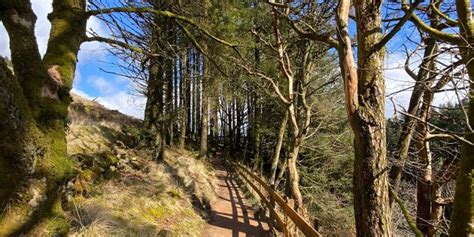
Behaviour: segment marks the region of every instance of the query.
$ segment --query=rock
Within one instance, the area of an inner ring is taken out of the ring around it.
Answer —
[[[67,184],[66,188],[69,189],[73,189],[74,187],[74,183],[72,181],[68,181]]]
[[[43,199],[43,198],[40,194],[38,190],[34,189],[32,191],[33,198],[28,202],[29,205],[33,207],[37,207],[39,204]]]

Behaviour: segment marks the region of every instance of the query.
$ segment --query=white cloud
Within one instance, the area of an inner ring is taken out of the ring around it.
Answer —
[[[403,109],[407,110],[415,82],[405,71],[404,66],[407,55],[400,53],[387,54],[387,58],[385,64],[386,69],[384,70],[386,93],[387,96],[392,95],[386,98],[386,104],[385,113],[386,117],[392,117],[394,112],[393,104],[391,100],[393,100],[398,110]],[[449,89],[453,88],[453,84],[449,83],[442,89],[447,90],[434,95],[433,104],[438,106],[449,102],[454,103],[458,103],[458,99],[455,92]],[[410,67],[416,74],[422,58],[423,51],[421,51],[418,55],[414,55],[413,59],[410,63]],[[448,65],[455,60],[447,54],[443,54],[438,57],[438,60],[442,62],[446,65]],[[458,88],[467,87],[467,75],[466,78],[459,83]],[[464,90],[459,90],[459,96],[461,99],[465,97],[468,91]]]
[[[144,114],[144,107],[146,102],[146,98],[142,96],[133,95],[127,92],[134,88],[128,88],[132,86],[129,80],[124,80],[124,78],[119,76],[111,78],[107,78],[96,76],[88,77],[85,83],[97,90],[98,96],[94,98],[85,92],[76,88],[80,84],[76,84],[72,91],[72,92],[89,99],[94,99],[101,104],[110,109],[117,110],[125,114],[133,116],[139,118],[143,118]]]
[[[405,72],[404,67],[406,57],[402,54],[398,53],[388,54],[386,59],[385,66],[384,74],[385,80],[386,96],[388,96],[385,101],[385,117],[392,117],[394,114],[394,109],[392,99],[395,104],[395,106],[400,107],[407,108],[410,98],[414,84],[413,79]],[[416,67],[417,63],[416,61],[412,67]]]
[[[71,88],[73,89],[69,92],[71,93],[79,96],[89,100],[93,100],[94,98],[90,96],[86,93],[82,91],[75,88]]]
[[[37,17],[37,21],[35,29],[35,33],[37,40],[40,53],[42,55],[46,54],[47,44],[51,27],[49,20],[48,21],[47,16],[52,10],[52,0],[31,0],[32,7]]]
[[[35,27],[35,35],[37,39],[38,47],[41,55],[45,55],[47,48],[47,44],[51,27],[49,20],[48,21],[47,16],[52,10],[52,0],[31,0],[32,7],[37,17],[37,21]],[[85,43],[81,46],[81,50],[79,53],[80,59],[101,58],[105,55],[107,47],[101,43],[95,42],[90,43]],[[9,38],[3,23],[0,22],[0,55],[8,57],[11,57],[9,46]],[[99,19],[95,17],[91,17],[87,23],[87,29],[98,33],[103,36],[108,36],[111,34]]]
[[[134,96],[127,93],[125,89],[120,89],[129,82],[122,78],[118,77],[111,81],[99,76],[87,78],[86,83],[91,83],[92,86],[98,90],[100,95],[97,99],[98,102],[110,109],[116,109],[123,113],[139,118],[143,118],[143,111],[146,100],[144,97]],[[35,28],[35,34],[41,55],[45,54],[47,47],[51,25],[46,16],[52,11],[52,0],[31,0],[33,10],[37,16],[37,20]],[[94,63],[98,60],[104,59],[107,52],[107,45],[97,42],[88,42],[82,44],[79,54],[80,63]],[[87,29],[97,33],[102,36],[109,37],[110,33],[107,28],[98,18],[92,17],[87,23]],[[9,46],[9,38],[4,26],[0,21],[0,55],[11,58]],[[77,89],[77,87],[82,81],[81,73],[78,69],[76,72],[73,88],[71,92],[90,100],[95,99],[83,91]]]
[[[112,81],[108,80],[103,77],[92,76],[87,79],[87,83],[97,90],[98,90],[99,94],[102,95],[109,95],[117,92],[117,85]]]
[[[142,119],[144,116],[144,109],[146,102],[146,97],[136,96],[132,95],[124,91],[121,91],[117,93],[109,96],[98,97],[97,101],[102,104],[106,107],[110,109],[115,109],[125,114],[133,116]]]
[[[9,39],[5,28],[2,22],[0,22],[0,55],[10,58]]]
[[[87,24],[87,29],[88,31],[87,35],[90,36],[92,35],[91,32],[95,33],[101,36],[106,37],[110,36],[111,34],[109,30],[103,22],[98,18],[94,16],[91,16],[88,21]]]
[[[50,22],[48,21],[47,16],[52,10],[52,0],[31,0],[32,7],[37,17],[37,21],[35,27],[35,35],[37,39],[38,46],[41,56],[45,54],[47,47],[47,42],[49,38],[49,34],[51,26]],[[10,41],[7,33],[3,23],[0,23],[0,55],[10,58],[11,56],[9,45]]]
[[[122,113],[138,118],[143,119],[144,115],[144,109],[146,102],[146,98],[142,96],[138,96],[132,95],[124,91],[120,91],[114,94],[109,95],[105,96],[101,96],[94,98],[83,91],[73,88],[70,92],[90,100],[96,99],[94,100],[109,109],[113,110],[117,110]]]
[[[93,41],[95,42],[86,42],[82,44],[79,53],[78,57],[81,62],[85,63],[93,61],[102,60],[106,57],[105,56],[110,48],[107,44],[102,43]],[[93,32],[103,37],[109,37],[111,34],[109,30],[99,18],[92,16],[87,23],[87,35],[89,36],[93,35],[90,33]]]

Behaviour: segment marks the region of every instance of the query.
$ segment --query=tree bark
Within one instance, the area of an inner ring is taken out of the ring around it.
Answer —
[[[2,61],[0,72],[0,95],[3,119],[1,124],[0,153],[0,173],[5,178],[17,178],[13,180],[3,180],[0,189],[1,207],[4,211],[0,221],[0,236],[29,234],[37,228],[47,229],[50,233],[60,235],[68,232],[69,222],[65,219],[61,204],[61,187],[73,174],[73,162],[67,157],[65,131],[68,106],[70,102],[69,90],[71,89],[75,71],[78,50],[85,34],[87,17],[85,13],[85,0],[53,1],[53,12],[49,15],[51,30],[45,57],[41,59],[34,33],[36,17],[28,0],[13,1],[1,0],[0,5],[0,17],[9,35],[13,66],[15,73],[13,77]]]
[[[300,212],[305,218],[307,213],[306,212],[303,203],[303,198],[299,188],[299,176],[296,164],[300,148],[301,142],[299,138],[297,138],[291,141],[289,155],[287,164],[288,174],[288,181],[287,181],[290,185],[289,187],[291,191],[292,197],[294,201],[294,207],[295,211]]]
[[[194,58],[192,49],[189,49],[187,53],[188,55],[187,62],[186,60],[187,65],[187,67],[186,65],[187,70],[185,75],[188,75],[188,85],[185,92],[186,94],[186,100],[188,104],[187,111],[187,127],[186,125],[187,130],[186,134],[188,134],[187,136],[188,140],[191,135],[192,137],[193,131],[193,122],[192,124],[193,117],[192,108],[193,104],[192,97],[193,84],[192,86],[193,81],[192,72],[192,61]]]
[[[201,120],[200,122],[201,108],[201,83],[200,62],[200,58],[201,58],[200,54],[196,53],[195,55],[194,64],[194,85],[193,89],[194,97],[194,139],[195,145],[197,145],[200,137],[200,128]]]
[[[180,111],[180,123],[179,146],[180,149],[184,149],[186,140],[186,134],[188,130],[187,126],[188,122],[187,109],[188,111],[189,103],[188,97],[189,91],[189,82],[187,70],[188,70],[187,52],[184,52],[181,57],[180,62],[181,60],[181,73],[180,71],[181,78],[180,83],[181,87],[180,92],[180,98],[181,102]]]
[[[174,114],[173,105],[173,86],[174,88],[173,81],[173,67],[174,69],[173,61],[170,59],[166,59],[165,62],[165,78],[164,78],[166,82],[165,99],[166,97],[165,104],[165,124],[166,144],[167,144],[171,146],[173,145],[174,136],[173,129]]]
[[[217,147],[219,142],[218,139],[218,133],[219,129],[218,124],[218,97],[217,93],[212,91],[215,91],[215,88],[210,88],[210,92],[211,96],[210,101],[210,136],[211,146],[216,147]]]
[[[423,103],[420,109],[420,118],[423,122],[419,123],[417,127],[417,134],[416,145],[421,166],[421,174],[417,181],[417,214],[416,223],[419,230],[427,236],[431,225],[430,221],[431,217],[431,206],[432,202],[431,198],[432,170],[432,161],[429,141],[426,139],[428,132],[428,127],[427,123],[429,119],[432,97],[432,93],[426,92],[423,98]]]
[[[285,136],[288,120],[288,114],[285,110],[285,114],[282,120],[281,120],[279,129],[277,142],[272,159],[270,174],[270,178],[269,182],[272,187],[275,183],[275,181],[277,170],[278,165],[280,158],[280,154],[282,146],[284,139],[284,134]]]
[[[145,110],[144,122],[144,126],[146,131],[145,139],[150,139],[149,143],[153,148],[155,152],[155,157],[153,158],[157,161],[160,161],[164,159],[164,150],[165,144],[163,144],[164,136],[164,121],[163,89],[163,82],[162,78],[163,74],[162,57],[158,57],[157,59],[150,59],[149,75],[147,89],[147,100]]]
[[[450,236],[468,236],[474,234],[474,170],[474,146],[467,143],[463,143],[461,153],[460,170],[456,182],[456,188],[454,200],[454,211],[449,232]],[[474,50],[472,46],[474,43],[474,22],[472,18],[472,3],[468,0],[456,0],[456,7],[460,24],[460,33],[467,44],[462,47],[461,54],[463,60],[467,68],[470,81],[469,99],[468,106],[468,124],[471,126],[466,126],[466,131],[467,135],[465,137],[469,142],[474,143],[474,134],[469,128],[474,128],[474,63],[472,59],[474,58]]]
[[[357,32],[358,58],[356,67],[353,57],[348,28],[348,20],[350,5],[350,0],[341,0],[338,7],[337,22],[340,43],[339,52],[340,62],[345,84],[346,108],[351,126],[354,133],[354,147],[355,151],[353,183],[354,204],[357,236],[392,236],[391,211],[389,200],[389,185],[387,171],[385,118],[384,114],[385,92],[383,76],[383,68],[385,51],[383,49],[372,52],[372,50],[382,38],[381,9],[381,1],[355,1]]]
[[[204,65],[204,61],[203,59],[204,70],[203,68],[202,83],[202,107],[201,122],[200,143],[200,147],[198,159],[202,159],[207,157],[208,143],[208,124],[209,102],[209,83],[208,66],[210,65]]]

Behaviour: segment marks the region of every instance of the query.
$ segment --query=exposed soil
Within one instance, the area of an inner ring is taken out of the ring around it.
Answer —
[[[264,219],[262,220],[254,215],[254,212],[251,205],[246,201],[242,191],[230,174],[222,164],[215,163],[216,175],[219,180],[217,192],[218,197],[216,201],[211,204],[211,209],[210,220],[204,230],[202,236],[209,237],[225,237],[229,236],[233,237],[244,236],[270,236],[269,226]]]

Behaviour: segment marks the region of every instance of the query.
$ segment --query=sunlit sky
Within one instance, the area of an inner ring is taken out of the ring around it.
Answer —
[[[145,101],[144,97],[137,96],[133,89],[133,84],[126,78],[104,72],[100,69],[114,70],[112,64],[116,61],[115,57],[110,55],[107,50],[107,46],[103,44],[95,42],[88,42],[82,44],[78,59],[78,63],[72,92],[79,95],[90,99],[94,99],[108,108],[118,110],[123,113],[139,118],[143,118],[143,113]],[[405,55],[402,50],[401,44],[406,41],[407,37],[416,37],[417,33],[413,33],[414,29],[406,26],[406,29],[398,34],[388,45],[388,52],[385,63],[386,67],[385,73],[387,95],[404,88],[413,86],[413,82],[406,73],[403,68],[405,60]],[[38,18],[36,25],[35,32],[41,54],[44,55],[51,25],[47,19],[47,14],[52,11],[52,0],[31,0],[34,11]],[[0,55],[10,58],[9,42],[7,33],[2,23],[0,23]],[[100,35],[107,36],[108,34],[107,28],[96,18],[91,18],[88,22],[87,27]],[[396,104],[405,107],[408,103],[411,91],[406,91],[392,96]],[[452,93],[445,93],[436,95],[435,104],[443,103],[450,100],[455,101]],[[393,106],[389,97],[386,101],[386,116],[390,118],[393,114]],[[416,60],[412,67],[415,68],[417,64]]]

